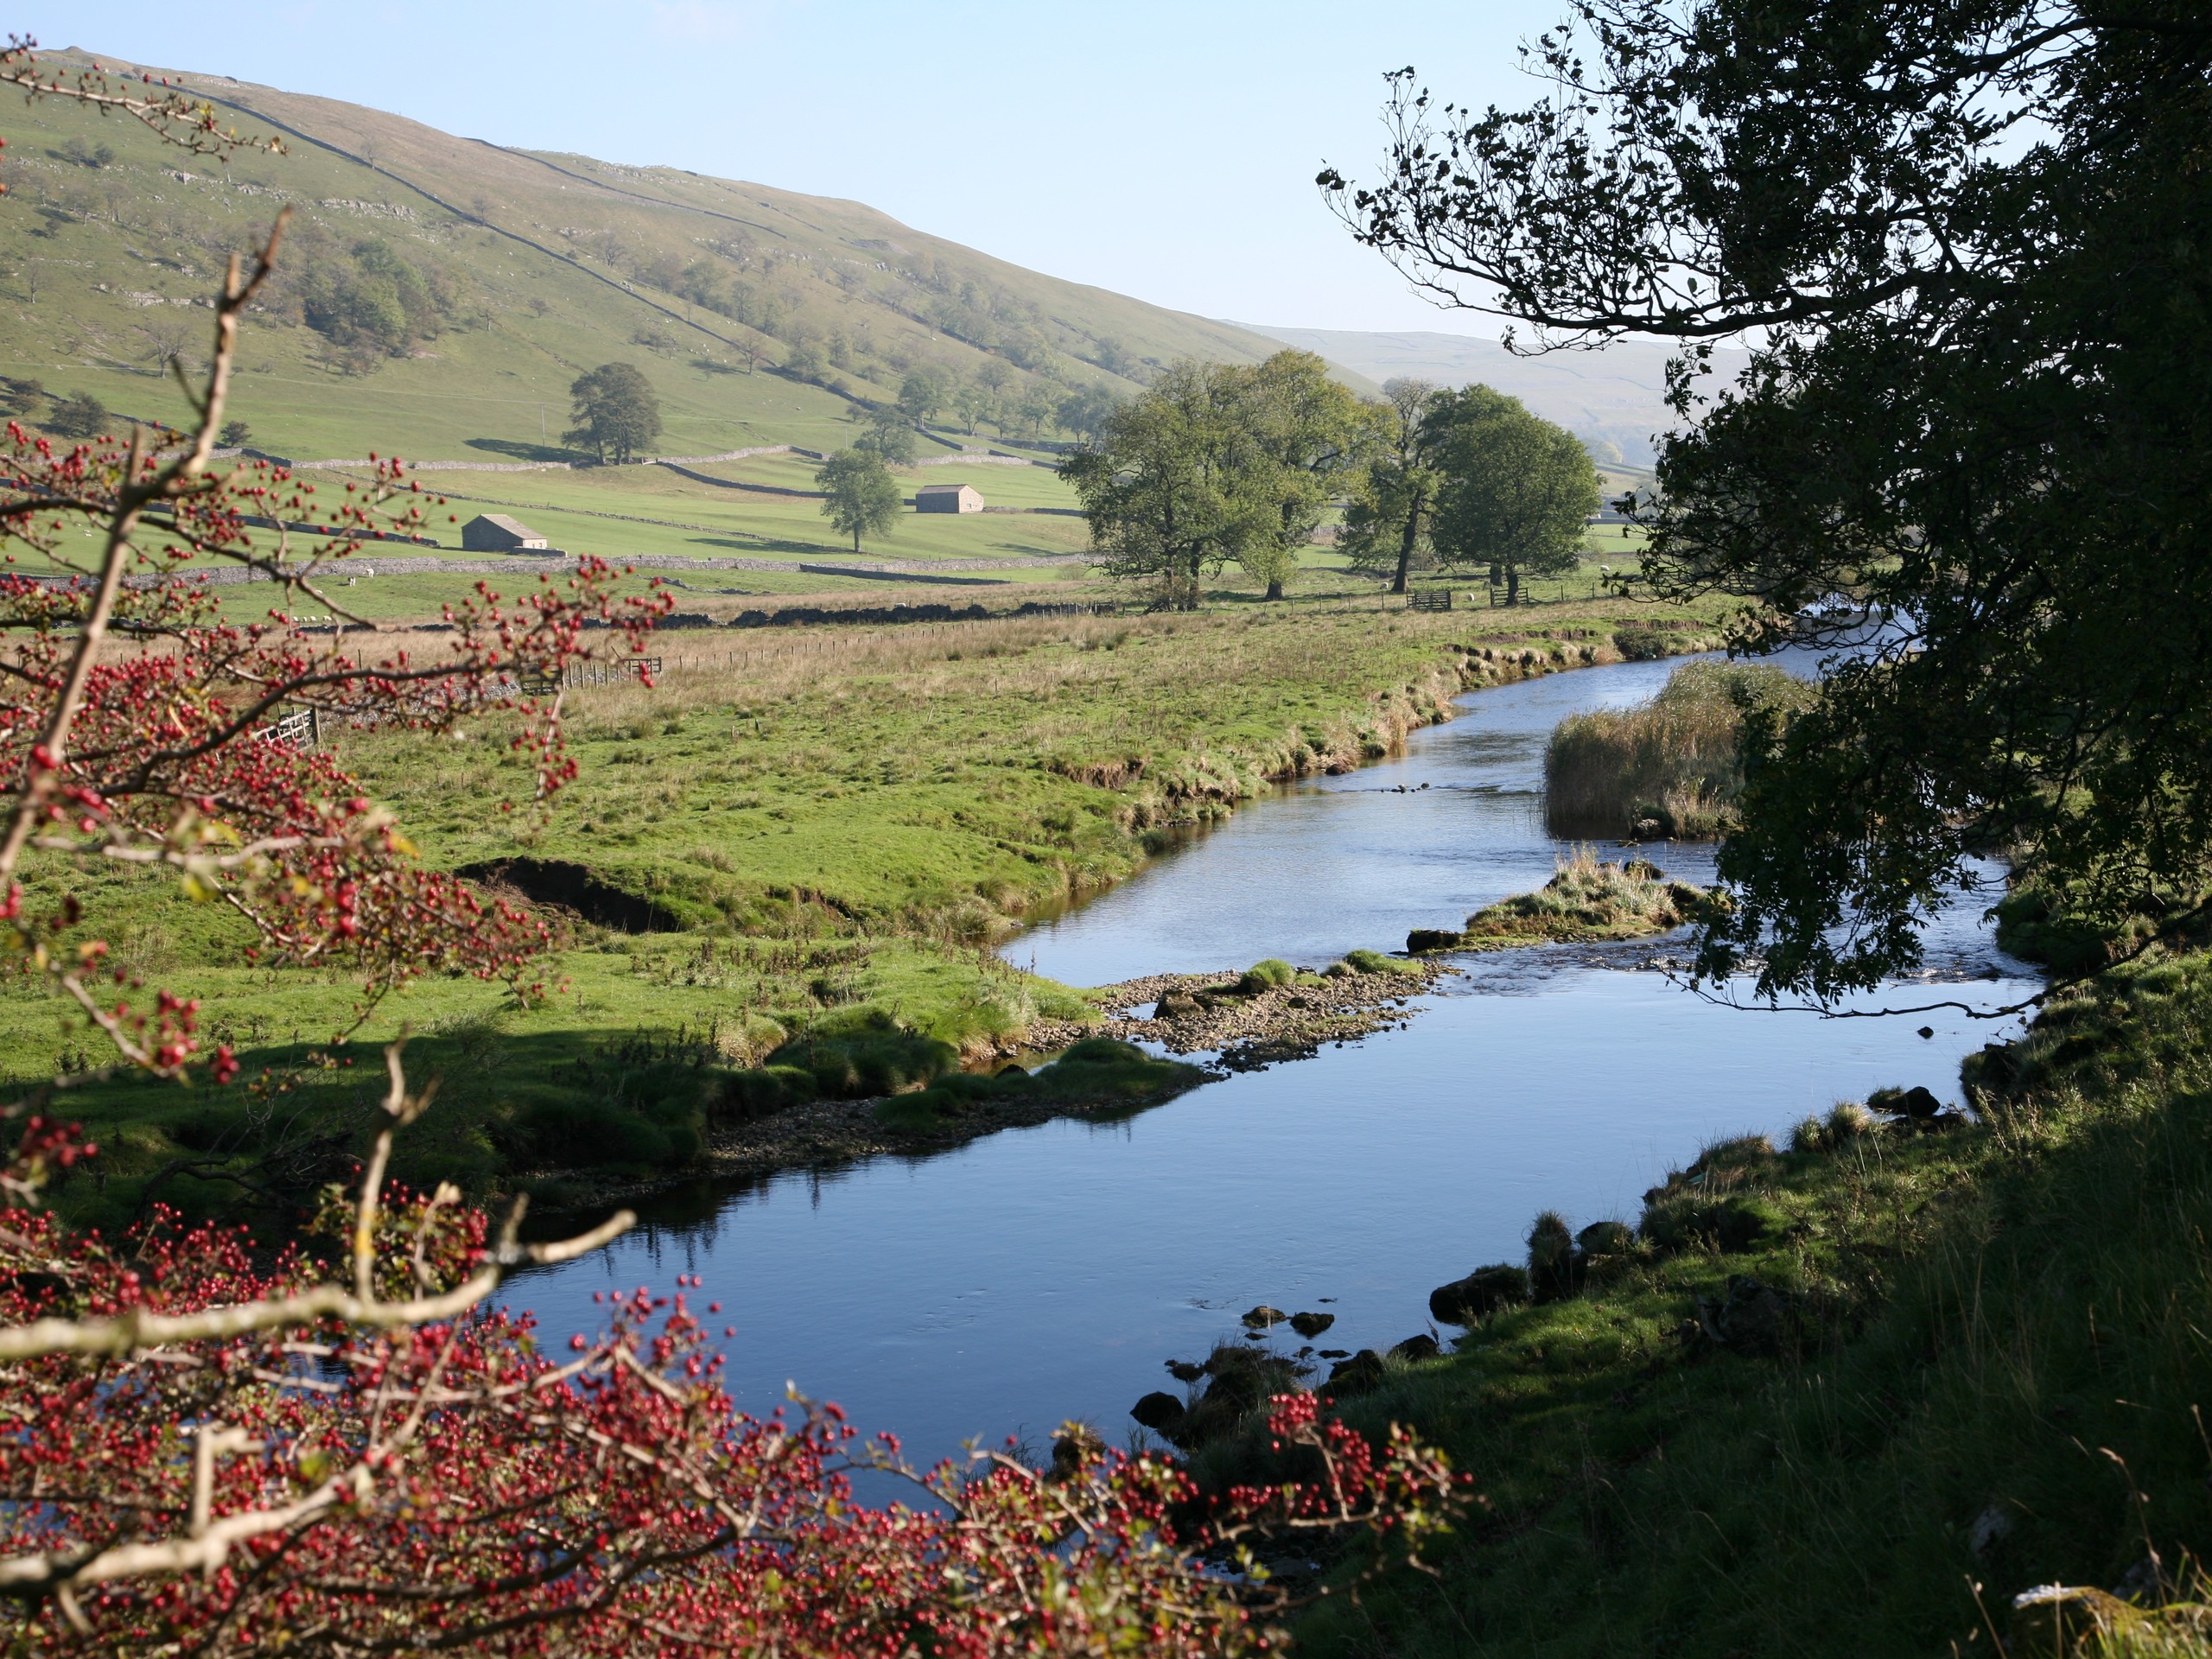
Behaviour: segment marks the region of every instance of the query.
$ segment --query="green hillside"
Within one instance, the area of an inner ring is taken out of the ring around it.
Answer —
[[[281,274],[247,339],[238,405],[257,448],[303,461],[395,449],[410,457],[503,463],[564,459],[569,385],[582,371],[615,359],[637,362],[662,399],[666,429],[658,453],[699,456],[766,442],[832,448],[849,441],[858,407],[892,399],[908,374],[938,370],[948,397],[938,422],[975,437],[1053,435],[1057,405],[1088,388],[1126,395],[1156,365],[1182,356],[1254,362],[1276,347],[1254,334],[1028,271],[907,227],[867,207],[683,172],[504,149],[361,107],[204,75],[183,76],[244,133],[280,135],[289,154],[242,150],[226,167],[179,154],[135,125],[55,100],[11,111],[0,225],[0,368],[15,415],[37,422],[60,397],[88,393],[119,416],[177,420],[184,409],[163,365],[205,352],[206,296],[229,252],[253,247],[283,205],[296,222]]]

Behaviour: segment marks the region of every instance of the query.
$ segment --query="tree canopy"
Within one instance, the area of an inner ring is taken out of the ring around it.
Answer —
[[[612,362],[579,377],[570,386],[576,426],[563,435],[568,442],[590,445],[601,462],[627,463],[662,433],[658,399],[641,371],[629,363]]]
[[[1517,400],[1479,385],[1437,395],[1427,415],[1438,487],[1433,534],[1439,557],[1451,563],[1485,565],[1505,585],[1508,606],[1518,604],[1524,579],[1569,574],[1579,563],[1589,517],[1600,503],[1599,480],[1587,452],[1575,435],[1527,410]]]
[[[1162,606],[1194,609],[1204,578],[1240,562],[1279,599],[1328,503],[1328,479],[1355,463],[1378,430],[1376,420],[1313,353],[1287,350],[1251,366],[1185,362],[1172,365],[1141,393],[1106,415],[1099,439],[1062,469],[1085,507],[1100,567],[1115,577],[1152,584]]]
[[[1248,573],[1266,584],[1266,598],[1280,599],[1297,571],[1299,556],[1325,514],[1339,476],[1351,470],[1384,435],[1381,416],[1332,377],[1325,360],[1309,351],[1280,351],[1239,376],[1238,412],[1253,453],[1241,458],[1250,491],[1274,498],[1274,522],[1238,556]]]
[[[913,425],[895,409],[879,408],[868,416],[868,430],[854,442],[853,448],[873,452],[887,465],[906,465],[916,460],[917,449]]]
[[[827,493],[821,510],[840,532],[851,536],[855,554],[861,552],[862,535],[887,535],[896,523],[903,502],[898,485],[887,468],[881,455],[872,449],[855,448],[830,455],[816,473],[817,484]]]
[[[1528,110],[1476,111],[1433,101],[1409,70],[1393,79],[1390,153],[1380,181],[1356,190],[1332,169],[1320,181],[1359,236],[1433,291],[1573,341],[1640,330],[1692,341],[1675,394],[1698,424],[1662,446],[1656,493],[1637,509],[1651,534],[1645,577],[1661,595],[1743,594],[1737,643],[1748,651],[1808,635],[1840,649],[1817,706],[1755,734],[1737,831],[1719,864],[1735,903],[1705,929],[1701,973],[1758,963],[1762,991],[1832,996],[1915,965],[1922,925],[1948,893],[1977,887],[1976,854],[2008,848],[2022,876],[2063,887],[2087,917],[2110,924],[2148,914],[2170,929],[2202,917],[2212,841],[2211,576],[2202,505],[2212,488],[2212,19],[2195,0],[2147,0],[2120,9],[2082,0],[1842,0],[1782,8],[1741,0],[1579,0],[1573,22],[1535,48],[1555,90]],[[1750,332],[1751,366],[1698,408],[1698,343]]]

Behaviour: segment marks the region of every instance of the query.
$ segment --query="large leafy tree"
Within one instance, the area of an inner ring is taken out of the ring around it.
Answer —
[[[1922,924],[1948,893],[1974,886],[1974,855],[1999,846],[2102,922],[2151,914],[2171,929],[2201,916],[2212,845],[2212,574],[2203,513],[2212,475],[2212,17],[2196,0],[1586,0],[1535,49],[1554,90],[1527,110],[1458,110],[1395,77],[1390,158],[1381,181],[1356,191],[1332,171],[1321,177],[1359,236],[1445,297],[1503,312],[1555,340],[1644,332],[1691,341],[1675,395],[1689,413],[1700,343],[1751,332],[1751,365],[1662,451],[1645,573],[1662,595],[1745,594],[1738,641],[1755,651],[1800,632],[1850,646],[1812,711],[1755,735],[1741,823],[1721,857],[1735,906],[1707,927],[1700,966],[1714,975],[1755,958],[1764,990],[1830,996],[1914,965]]]
[[[1195,608],[1205,576],[1239,562],[1278,599],[1295,571],[1297,554],[1325,512],[1332,480],[1358,461],[1378,435],[1376,418],[1312,353],[1286,350],[1254,366],[1183,362],[1165,370],[1142,393],[1109,411],[1097,441],[1062,468],[1086,509],[1100,565],[1111,576],[1152,584],[1163,607]]]
[[[1097,444],[1071,457],[1062,470],[1086,510],[1098,566],[1111,576],[1149,585],[1162,608],[1196,608],[1203,581],[1274,532],[1276,503],[1253,486],[1251,462],[1257,454],[1247,434],[1242,376],[1228,365],[1184,361],[1170,366],[1144,392],[1114,410]]]
[[[855,448],[830,455],[816,474],[817,484],[826,493],[821,510],[838,531],[851,536],[855,554],[861,552],[862,535],[887,535],[895,524],[903,502],[898,485],[885,465],[883,456],[873,449]]]
[[[1231,369],[1227,375],[1246,491],[1272,497],[1274,517],[1264,533],[1254,536],[1239,556],[1247,573],[1266,584],[1265,597],[1279,601],[1297,571],[1299,556],[1325,516],[1338,481],[1382,441],[1384,429],[1380,414],[1332,377],[1325,360],[1313,353],[1287,349],[1249,369]]]
[[[1438,396],[1427,418],[1437,432],[1432,442],[1438,485],[1433,536],[1440,557],[1450,563],[1487,565],[1492,582],[1503,582],[1508,606],[1518,605],[1524,580],[1567,575],[1579,563],[1589,516],[1599,505],[1601,488],[1588,454],[1573,435],[1527,410],[1517,400],[1478,385]]]
[[[660,435],[662,425],[658,400],[645,376],[634,365],[612,361],[578,378],[570,387],[576,426],[564,435],[568,442],[588,444],[602,462],[627,463]]]

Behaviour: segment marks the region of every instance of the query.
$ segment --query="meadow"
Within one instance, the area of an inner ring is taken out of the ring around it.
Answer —
[[[396,816],[431,865],[467,871],[554,918],[563,936],[526,1007],[498,986],[449,978],[423,982],[366,1011],[346,974],[243,966],[244,925],[157,878],[48,863],[35,880],[74,892],[124,959],[204,1005],[208,1032],[244,1052],[246,1077],[227,1090],[100,1084],[73,1104],[109,1144],[97,1189],[71,1202],[126,1215],[162,1169],[197,1158],[226,1169],[279,1143],[338,1134],[356,1094],[347,1062],[403,1031],[415,1033],[423,1068],[448,1076],[437,1125],[408,1146],[409,1179],[452,1179],[479,1194],[569,1162],[680,1163],[707,1121],[720,1078],[830,1020],[875,1020],[974,1057],[1012,1048],[1036,1020],[1088,1017],[1079,993],[1014,970],[991,949],[1030,908],[1100,890],[1137,869],[1151,853],[1294,776],[1381,757],[1465,687],[1613,658],[1618,634],[1688,650],[1713,639],[1713,618],[1665,616],[1621,601],[1441,614],[1387,610],[1369,597],[1286,607],[1231,601],[1195,614],[1049,618],[880,627],[721,630],[671,634],[659,685],[570,690],[566,708],[582,776],[543,819],[498,810],[530,785],[494,716],[435,740],[377,731],[339,734],[334,754]],[[557,1159],[514,1128],[534,1110],[607,1095],[610,1077],[631,1077],[626,1111],[674,1110],[685,1134],[588,1142]],[[52,1001],[18,992],[0,999],[0,1054],[19,1077],[82,1068],[84,1045]],[[167,1179],[168,1197],[205,1204],[237,1197],[207,1174]]]

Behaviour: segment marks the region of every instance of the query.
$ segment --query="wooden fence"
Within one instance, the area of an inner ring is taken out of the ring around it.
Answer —
[[[662,673],[663,658],[657,656],[625,658],[613,662],[579,662],[568,664],[558,676],[523,676],[518,683],[524,695],[534,696],[546,695],[563,687],[603,687],[617,684],[647,675],[658,677]]]

